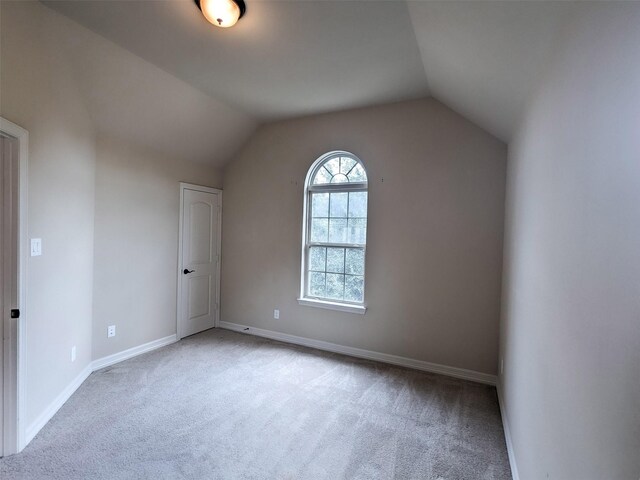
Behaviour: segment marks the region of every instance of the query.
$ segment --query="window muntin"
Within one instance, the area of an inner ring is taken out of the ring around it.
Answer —
[[[353,155],[346,152],[332,152],[320,158],[310,169],[305,191],[305,218],[302,297],[312,299],[348,304],[362,305],[364,301],[364,291],[368,193],[366,172],[361,162]]]
[[[316,167],[311,184],[314,185],[322,185],[338,183],[367,183],[367,179],[366,172],[360,161],[354,158],[350,155],[345,155],[339,156],[334,156],[323,162],[320,166]]]

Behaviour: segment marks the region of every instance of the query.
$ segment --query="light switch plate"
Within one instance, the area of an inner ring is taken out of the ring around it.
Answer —
[[[38,238],[32,238],[31,241],[31,256],[41,256],[42,254],[42,239]]]

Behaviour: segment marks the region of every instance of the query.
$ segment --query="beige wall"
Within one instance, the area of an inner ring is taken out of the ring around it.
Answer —
[[[95,155],[94,132],[67,55],[57,39],[66,27],[38,4],[1,2],[0,115],[29,130],[28,223],[28,236],[42,238],[43,256],[29,258],[26,315],[27,336],[26,393],[26,426],[30,425],[49,404],[91,361],[94,199]],[[73,345],[77,346],[77,361],[71,363],[70,352]]]
[[[501,354],[504,359],[503,398],[521,480],[587,480],[631,480],[640,478],[640,273],[640,13],[640,3],[609,3],[605,6],[593,5],[567,27],[564,45],[559,52],[509,151],[507,218],[506,225],[503,318],[501,333]]]
[[[496,373],[501,272],[506,146],[433,99],[303,118],[263,126],[225,171],[224,184],[221,320],[488,373]],[[308,168],[324,152],[341,148],[359,156],[365,164],[370,178],[366,292],[367,314],[357,315],[298,305],[296,301],[299,291],[303,184]],[[280,320],[272,319],[274,308],[280,308]]]
[[[93,347],[94,358],[99,358],[176,333],[176,294],[178,250],[179,182],[183,181],[218,188],[222,186],[221,172],[206,165],[190,162],[179,162],[156,151],[136,146],[128,142],[100,135],[97,144],[96,203]],[[107,338],[107,325],[116,325],[116,337]]]
[[[43,256],[29,258],[26,318],[27,327],[26,426],[30,427],[56,398],[95,359],[175,333],[175,298],[179,197],[179,180],[220,187],[220,172],[210,165],[220,162],[250,133],[254,123],[246,115],[233,111],[160,70],[36,2],[1,2],[0,115],[29,130],[29,236],[43,238]],[[106,325],[117,324],[117,336],[106,341]],[[72,364],[70,354],[72,345],[77,347],[77,360]],[[170,96],[172,100],[162,103],[159,92]],[[148,145],[163,136],[153,151]],[[190,162],[191,157],[211,164]],[[193,134],[181,135],[183,131],[195,130]]]

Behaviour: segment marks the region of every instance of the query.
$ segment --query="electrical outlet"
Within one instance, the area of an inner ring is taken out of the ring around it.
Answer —
[[[76,346],[73,346],[71,349],[71,362],[75,362],[76,358]]]
[[[504,369],[504,360],[505,359],[501,358],[500,363],[500,375],[503,375]]]
[[[274,312],[274,319],[279,319],[280,315],[280,313],[279,309],[275,309]]]
[[[114,337],[116,334],[116,326],[114,325],[110,325],[112,326],[108,326],[108,337]]]

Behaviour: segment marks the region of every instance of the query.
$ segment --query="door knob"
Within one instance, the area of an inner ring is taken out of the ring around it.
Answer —
[[[185,268],[183,271],[183,274],[186,274],[184,275],[189,274],[195,272],[195,270],[189,270]]]

